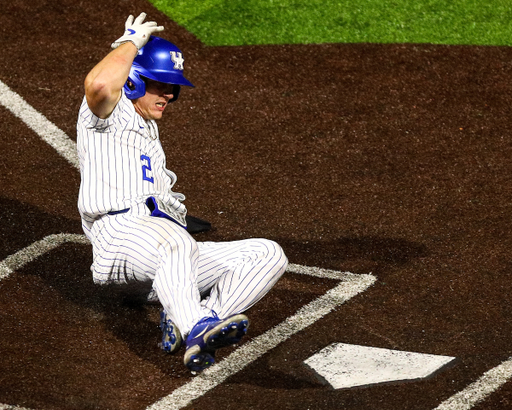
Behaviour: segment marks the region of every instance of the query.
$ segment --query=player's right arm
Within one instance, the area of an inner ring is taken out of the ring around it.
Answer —
[[[122,89],[127,80],[131,66],[138,50],[132,42],[127,42],[112,51],[90,71],[86,78],[84,83],[87,102],[90,109],[94,114],[100,118],[105,119],[111,114],[121,97]]]
[[[98,117],[104,119],[110,115],[121,98],[122,93],[122,89],[127,80],[133,61],[137,54],[138,50],[144,46],[154,32],[162,31],[165,28],[152,21],[148,22],[144,22],[146,14],[142,13],[134,20],[133,16],[129,16],[125,24],[125,31],[122,37],[115,41],[112,45],[113,50],[89,72],[84,83],[86,99],[90,110]]]

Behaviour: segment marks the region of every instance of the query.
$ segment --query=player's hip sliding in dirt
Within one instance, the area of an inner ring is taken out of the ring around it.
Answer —
[[[124,34],[112,44],[113,50],[89,72],[85,80],[85,95],[80,109],[77,127],[77,145],[80,162],[81,180],[78,204],[84,231],[93,245],[93,262],[91,267],[94,281],[99,284],[114,284],[147,293],[149,299],[157,299],[163,307],[161,318],[162,339],[160,346],[165,352],[174,353],[185,343],[184,363],[191,371],[201,371],[214,363],[216,349],[238,343],[247,331],[249,320],[243,313],[268,293],[285,271],[288,261],[279,245],[267,239],[251,239],[229,242],[196,242],[187,230],[187,219],[184,195],[172,191],[177,176],[167,168],[156,121],[161,119],[169,104],[177,100],[182,86],[194,87],[184,76],[185,58],[178,46],[153,35],[164,30],[154,22],[145,22],[146,15],[142,13],[135,19],[131,15],[126,21]]]

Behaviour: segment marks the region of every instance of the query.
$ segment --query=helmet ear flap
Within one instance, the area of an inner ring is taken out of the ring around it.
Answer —
[[[135,71],[132,65],[128,79],[123,88],[128,99],[133,100],[141,97],[145,95],[146,89],[146,85],[144,81],[136,70]]]
[[[173,98],[169,100],[169,102],[173,102],[177,100],[179,96],[181,88],[181,86],[176,84],[173,84],[173,90],[172,95],[173,93]]]

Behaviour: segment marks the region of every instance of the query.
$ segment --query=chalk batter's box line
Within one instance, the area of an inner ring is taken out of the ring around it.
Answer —
[[[186,384],[173,391],[170,395],[165,397],[148,407],[148,410],[173,409],[181,409],[241,370],[278,345],[287,340],[293,335],[306,328],[354,296],[364,291],[377,280],[373,275],[361,275],[293,264],[289,264],[287,272],[331,279],[340,280],[339,284],[318,298],[299,309],[295,315],[288,317],[285,321],[243,345],[217,364],[206,370]],[[58,234],[48,236],[19,251],[0,262],[0,280],[7,278],[17,270],[44,254],[66,243],[90,244],[85,235],[69,234]],[[0,404],[0,410],[8,409],[27,410],[20,407],[16,407]]]

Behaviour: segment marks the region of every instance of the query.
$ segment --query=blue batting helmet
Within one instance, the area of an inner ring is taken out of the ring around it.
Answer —
[[[142,97],[146,91],[146,87],[145,78],[160,82],[174,85],[173,96],[170,102],[177,100],[182,85],[194,87],[192,83],[183,76],[184,64],[183,54],[177,46],[166,40],[155,36],[151,36],[147,43],[139,51],[131,67],[127,82],[124,87],[125,94],[130,99],[134,99]]]

